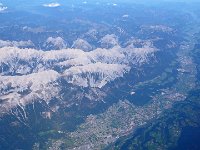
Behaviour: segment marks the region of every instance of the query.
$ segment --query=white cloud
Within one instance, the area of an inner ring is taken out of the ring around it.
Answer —
[[[129,16],[130,15],[126,14],[121,17],[125,18],[128,18]]]
[[[50,3],[48,4],[43,4],[44,7],[53,7],[51,8],[56,7],[62,6],[58,3]]]
[[[5,5],[4,7],[2,3],[0,3],[0,12],[2,12],[6,10],[7,8]]]

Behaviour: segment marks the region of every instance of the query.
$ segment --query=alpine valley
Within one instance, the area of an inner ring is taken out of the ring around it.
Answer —
[[[123,149],[149,150],[157,149],[168,150],[200,149],[199,139],[200,135],[200,39],[200,2],[142,0],[144,1],[90,0],[86,1],[64,0],[51,1],[47,0],[30,1],[20,0],[0,0],[0,150],[99,150],[104,149],[108,150]]]

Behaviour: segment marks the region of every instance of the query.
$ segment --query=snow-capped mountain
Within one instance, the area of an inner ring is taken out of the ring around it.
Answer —
[[[64,38],[58,37],[53,38],[55,37],[51,37],[47,38],[47,39],[43,46],[48,49],[63,49],[67,47],[67,45],[63,39]]]
[[[78,38],[80,39],[75,40],[73,43],[72,48],[83,49],[81,50],[87,51],[91,51],[92,49],[92,47],[86,40],[82,39]]]
[[[59,85],[60,84],[59,80],[61,79],[74,86],[94,88],[102,88],[108,83],[120,77],[122,77],[130,71],[131,67],[140,65],[147,62],[150,57],[152,57],[157,50],[152,44],[147,44],[142,47],[136,48],[132,45],[130,45],[125,48],[118,46],[108,49],[98,48],[92,51],[86,52],[80,49],[65,49],[48,51],[44,51],[33,49],[22,49],[15,47],[4,47],[0,49],[1,53],[0,58],[0,87],[1,93],[0,97],[2,110],[8,110],[19,105],[25,105],[35,100],[41,99],[47,102],[53,98],[58,96],[61,89]]]

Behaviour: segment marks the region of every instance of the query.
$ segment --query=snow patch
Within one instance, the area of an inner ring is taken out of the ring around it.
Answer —
[[[45,71],[28,75],[18,76],[0,76],[0,89],[1,93],[0,94],[0,98],[2,102],[0,108],[9,109],[15,107],[19,104],[25,106],[26,104],[31,102],[35,100],[41,99],[47,102],[51,100],[52,98],[57,96],[59,92],[59,88],[56,81],[59,77],[60,75],[56,72],[52,70],[48,70],[50,71]]]
[[[12,41],[6,40],[8,41],[0,40],[0,48],[3,47],[27,47],[34,46],[33,42],[29,40],[27,41]]]
[[[102,47],[105,48],[111,48],[115,46],[116,46],[120,45],[118,43],[118,37],[116,35],[112,34],[108,34],[104,36],[100,41]]]
[[[96,87],[101,88],[109,82],[119,77],[121,77],[130,70],[130,67],[125,65],[115,64],[108,64],[97,62],[99,63],[89,64],[84,66],[80,66],[72,67],[64,72],[64,75],[67,81],[70,83],[80,86],[80,85],[84,87]]]

